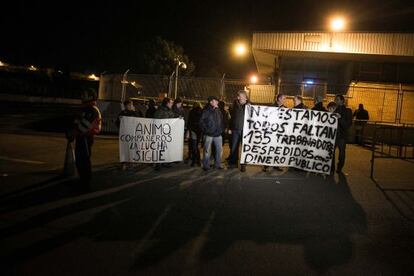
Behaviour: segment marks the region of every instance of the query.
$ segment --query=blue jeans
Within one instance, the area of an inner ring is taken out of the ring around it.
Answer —
[[[210,167],[210,163],[211,147],[213,143],[216,149],[215,156],[215,167],[217,168],[221,167],[222,146],[222,138],[221,136],[215,137],[208,136],[204,136],[204,151],[203,166],[206,170]]]
[[[230,165],[236,165],[238,164],[239,156],[239,146],[241,142],[242,138],[242,130],[232,130],[231,141],[231,150],[229,162]]]

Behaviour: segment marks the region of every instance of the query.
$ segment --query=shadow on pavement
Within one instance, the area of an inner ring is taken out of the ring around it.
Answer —
[[[48,239],[39,241],[23,248],[6,250],[1,254],[4,264],[18,264],[46,252],[57,248],[78,238],[85,237],[95,241],[129,241],[136,244],[131,255],[131,270],[142,270],[156,265],[178,250],[183,248],[202,235],[207,236],[200,245],[198,257],[201,262],[215,259],[226,253],[237,241],[250,241],[260,244],[270,243],[304,245],[304,258],[307,264],[316,270],[322,272],[333,266],[344,264],[350,261],[353,251],[352,234],[365,232],[367,223],[365,212],[353,198],[344,175],[339,175],[338,179],[313,176],[306,178],[284,178],[277,182],[277,178],[269,177],[251,177],[247,174],[242,175],[236,170],[203,172],[200,168],[190,168],[180,165],[155,174],[151,169],[147,174],[104,172],[100,172],[101,176],[95,174],[95,181],[102,181],[106,179],[108,187],[75,202],[53,208],[9,227],[0,230],[0,237],[5,238],[16,233],[27,231],[65,217],[112,203],[113,205],[97,213],[87,222],[65,230]],[[55,195],[54,200],[61,198],[58,185],[51,193]],[[31,206],[37,202],[29,201]]]

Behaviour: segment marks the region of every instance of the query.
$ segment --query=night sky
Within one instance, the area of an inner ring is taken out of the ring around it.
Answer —
[[[83,72],[122,72],[129,68],[134,73],[142,73],[139,68],[134,68],[134,59],[139,53],[137,45],[150,37],[159,36],[175,42],[183,47],[185,52],[196,65],[196,76],[211,76],[224,73],[229,77],[242,78],[255,69],[252,57],[242,60],[235,60],[230,53],[230,46],[233,41],[243,39],[250,42],[253,31],[304,30],[325,30],[327,16],[336,13],[344,14],[350,20],[348,28],[354,31],[395,31],[414,32],[414,1],[399,0],[319,1],[315,0],[265,1],[140,1],[101,1],[93,3],[70,1],[56,1],[48,4],[37,1],[17,1],[1,11],[0,61],[21,65],[32,64],[40,66]]]

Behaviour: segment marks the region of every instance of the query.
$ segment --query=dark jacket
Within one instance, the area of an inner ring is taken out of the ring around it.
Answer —
[[[307,109],[307,106],[302,103],[298,104],[300,105],[294,106],[294,108],[299,109]]]
[[[221,135],[224,130],[222,119],[223,118],[220,109],[218,108],[213,109],[211,106],[207,106],[203,111],[200,121],[200,128],[204,135],[215,137],[221,136]]]
[[[221,113],[222,113],[223,121],[223,126],[224,130],[229,128],[230,120],[230,115],[228,111],[224,109],[220,109]]]
[[[347,139],[348,133],[348,129],[351,127],[352,123],[352,113],[351,109],[347,108],[346,106],[342,105],[343,106],[338,106],[335,111],[335,113],[339,113],[341,117],[338,120],[338,124],[337,139]]]
[[[188,120],[188,124],[187,126],[190,131],[194,131],[198,136],[201,132],[200,123],[200,121],[203,111],[203,109],[201,108],[194,108],[190,110]]]
[[[239,104],[237,100],[233,104],[231,111],[230,125],[230,129],[233,130],[242,130],[244,125],[244,121],[245,109],[246,104],[242,105]]]
[[[176,117],[184,117],[184,110],[181,106],[181,108],[178,108],[175,104],[172,109],[172,110],[176,115]]]
[[[276,101],[274,104],[275,107],[284,108],[286,108],[286,106],[282,104],[283,105],[278,105],[278,104]]]
[[[177,118],[178,116],[170,109],[166,106],[162,106],[162,104],[157,110],[154,115],[154,118],[160,119],[173,118]]]
[[[155,106],[149,106],[149,107],[146,112],[146,116],[144,117],[149,118],[154,118],[154,115],[157,110]]]
[[[323,104],[324,103],[320,102],[316,104],[315,105],[312,109],[312,110],[319,111],[325,111],[326,113],[327,109],[323,106]]]
[[[120,125],[120,117],[126,116],[127,117],[143,117],[142,113],[139,111],[128,110],[124,110],[120,112],[116,121],[116,124],[119,129]]]
[[[367,110],[363,109],[358,109],[354,112],[353,116],[356,117],[357,120],[369,120],[369,115]]]

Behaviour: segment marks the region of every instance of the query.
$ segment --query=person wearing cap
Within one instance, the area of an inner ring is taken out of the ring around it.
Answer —
[[[101,131],[102,119],[101,114],[96,104],[97,97],[96,92],[92,89],[87,89],[82,95],[82,106],[73,123],[72,131],[73,135],[71,136],[75,141],[75,160],[76,166],[82,187],[85,190],[89,190],[92,175],[91,171],[92,167],[91,160],[92,147],[94,140],[94,136]]]
[[[321,95],[314,97],[314,104],[315,104],[313,108],[312,109],[312,110],[317,111],[325,111],[326,113],[327,109],[323,106],[323,100],[324,100],[323,96],[319,96]]]
[[[216,149],[215,156],[215,169],[223,169],[221,164],[222,148],[222,134],[224,130],[223,122],[223,118],[220,109],[218,108],[219,100],[214,96],[208,97],[208,102],[204,109],[200,119],[200,127],[203,134],[204,144],[204,148],[203,169],[206,171],[210,169],[210,162],[211,148],[213,143]]]
[[[239,159],[239,145],[241,144],[243,131],[244,121],[245,108],[249,101],[245,90],[240,90],[237,94],[237,98],[234,102],[231,111],[230,125],[231,143],[231,150],[229,159],[228,163],[230,168],[237,168]],[[246,165],[241,163],[240,168],[242,172],[246,172]]]

